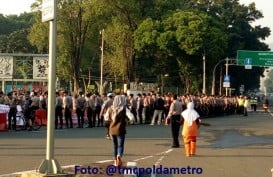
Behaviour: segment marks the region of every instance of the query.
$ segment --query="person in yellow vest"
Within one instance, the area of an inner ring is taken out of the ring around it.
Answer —
[[[251,109],[252,110],[255,112],[256,112],[257,106],[257,98],[255,97],[251,97],[250,101]]]
[[[249,99],[247,96],[245,96],[244,101],[244,116],[247,116],[248,114],[248,107],[250,106]]]
[[[254,103],[253,101],[254,105],[254,111],[255,113],[257,109],[258,99],[256,96],[254,99]]]
[[[238,106],[238,112],[236,113],[240,114],[243,114],[244,112],[244,97],[242,96],[240,96],[238,100],[238,104],[239,108]]]
[[[185,151],[186,156],[188,157],[192,156],[196,154],[196,144],[198,132],[198,128],[201,121],[200,117],[196,110],[194,108],[194,104],[193,102],[189,102],[187,105],[187,109],[182,112],[181,115],[183,119],[182,120],[183,127],[182,134],[184,143]]]

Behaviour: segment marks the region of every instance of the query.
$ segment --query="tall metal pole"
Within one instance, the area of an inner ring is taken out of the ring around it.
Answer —
[[[5,93],[6,92],[5,87],[5,81],[6,80],[2,79],[2,91]]]
[[[48,105],[47,126],[47,138],[46,155],[46,159],[44,159],[37,171],[41,173],[52,174],[58,174],[62,173],[62,170],[59,164],[54,158],[54,141],[55,133],[54,129],[55,119],[55,112],[56,90],[55,84],[56,78],[56,44],[57,28],[56,11],[57,7],[56,0],[54,0],[53,5],[53,11],[54,15],[52,16],[56,17],[48,23],[50,23],[49,40],[49,57],[48,90]]]
[[[161,93],[162,91],[161,95],[164,95],[164,77],[165,76],[161,75],[161,83],[162,81],[161,85],[162,89],[161,87]]]
[[[206,58],[204,53],[203,58],[203,86],[202,93],[205,94],[206,94]]]
[[[226,58],[226,76],[228,76],[228,68],[229,62],[228,58]],[[226,94],[224,95],[228,96],[228,87],[225,88]]]
[[[101,43],[101,69],[100,84],[100,95],[104,94],[103,93],[103,66],[104,52],[104,29],[103,29],[100,31],[102,40]]]
[[[219,85],[219,95],[222,96],[222,89],[223,83],[222,82],[222,78],[223,70],[222,72],[223,68],[221,65],[220,72]]]
[[[213,70],[213,74],[212,83],[212,88],[211,95],[215,95],[215,74],[217,66],[223,61],[225,60],[221,60],[219,61],[218,62],[215,66]]]

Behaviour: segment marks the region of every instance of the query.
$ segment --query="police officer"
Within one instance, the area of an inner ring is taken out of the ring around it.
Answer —
[[[180,146],[179,143],[178,136],[179,138],[179,133],[181,122],[181,116],[180,116],[182,112],[182,103],[177,99],[177,95],[176,94],[172,96],[172,102],[170,108],[169,113],[166,119],[167,122],[170,119],[172,135],[173,140],[172,144],[172,148],[178,148]]]
[[[73,128],[72,113],[73,103],[72,98],[68,93],[68,91],[64,91],[63,96],[63,104],[64,112],[66,123],[66,127],[69,128]]]
[[[76,100],[76,111],[78,122],[78,128],[83,128],[84,120],[84,114],[86,106],[86,100],[83,96],[82,97],[83,93],[84,92],[80,91],[78,96]]]
[[[38,111],[39,107],[40,99],[37,92],[33,92],[33,96],[31,98],[31,102],[30,109],[31,113],[29,121],[30,126],[29,131],[32,131],[33,129],[32,125],[33,125],[35,118],[35,113],[37,109]]]
[[[63,112],[62,114],[63,106],[63,102],[62,97],[60,93],[61,92],[56,92],[56,99],[55,114],[55,129],[57,129],[58,127],[58,122],[60,123],[60,127],[59,128],[62,129],[63,127]]]
[[[257,104],[257,98],[256,97],[252,97],[250,101],[251,109],[255,112],[256,112]]]
[[[16,101],[16,97],[13,96],[11,92],[7,94],[8,98],[8,104],[10,107],[10,109],[8,115],[8,128],[10,131],[12,127],[13,130],[16,130],[16,114],[17,112],[16,103],[17,105]],[[11,126],[12,124],[12,118],[13,120],[13,126]]]

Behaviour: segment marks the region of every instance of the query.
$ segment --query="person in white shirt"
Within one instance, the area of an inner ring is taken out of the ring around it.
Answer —
[[[66,127],[69,128],[73,128],[72,115],[72,106],[73,106],[72,102],[72,98],[69,94],[68,96],[68,92],[66,90],[63,94],[63,102],[64,112],[66,123]]]

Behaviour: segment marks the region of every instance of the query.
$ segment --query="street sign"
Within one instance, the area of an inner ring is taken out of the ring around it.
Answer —
[[[224,75],[224,82],[230,82],[230,75]]]
[[[230,82],[223,82],[223,87],[228,88],[230,87]]]
[[[246,69],[251,69],[253,65],[254,66],[273,66],[273,52],[271,51],[254,51],[242,50],[238,50],[237,53],[237,63],[238,65],[242,65],[246,67]]]
[[[245,69],[252,69],[252,65],[245,65]]]
[[[243,93],[245,89],[244,90],[244,85],[241,85],[239,88],[240,93],[242,94]]]
[[[245,58],[245,69],[252,69],[252,58]]]
[[[222,80],[224,80],[223,85],[223,87],[227,87],[226,88],[230,87],[230,75],[224,75],[224,79]]]
[[[245,65],[252,65],[252,58],[245,58]]]
[[[54,9],[54,0],[43,0],[42,3],[42,22],[44,22],[52,20],[55,18]]]
[[[244,91],[244,85],[240,85],[240,86],[239,90],[242,91]]]

